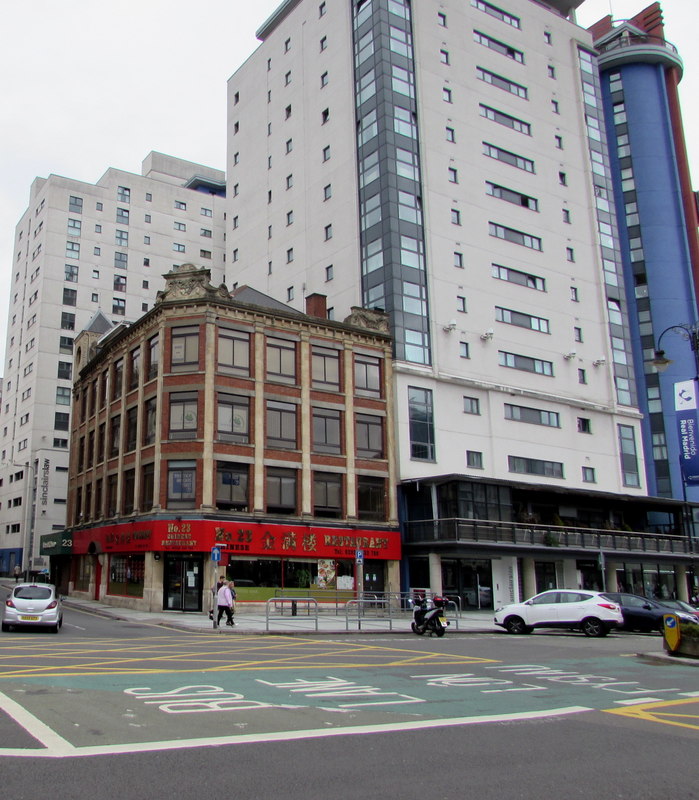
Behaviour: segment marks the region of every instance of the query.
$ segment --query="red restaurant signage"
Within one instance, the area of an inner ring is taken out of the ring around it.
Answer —
[[[226,523],[208,520],[157,521],[135,522],[72,531],[73,554],[93,552],[209,552],[214,545],[222,547],[223,552],[231,555],[336,558],[354,558],[357,550],[363,550],[365,558],[396,560],[401,558],[400,531],[320,527],[308,525],[251,523],[244,522]]]

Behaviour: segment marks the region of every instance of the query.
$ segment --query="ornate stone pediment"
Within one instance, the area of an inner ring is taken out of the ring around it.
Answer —
[[[365,328],[371,330],[383,333],[389,333],[389,325],[388,316],[385,312],[376,310],[353,306],[350,315],[344,319],[344,323],[357,327]]]
[[[210,282],[211,273],[209,269],[191,264],[182,264],[163,276],[166,282],[166,286],[164,290],[158,292],[156,299],[156,304],[167,300],[186,300],[202,298],[212,298],[225,299],[231,297],[224,283],[215,288]]]

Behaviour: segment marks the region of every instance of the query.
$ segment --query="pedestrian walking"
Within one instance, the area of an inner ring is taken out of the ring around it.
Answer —
[[[233,627],[234,623],[232,617],[232,607],[233,601],[230,589],[227,583],[224,583],[218,591],[217,596],[217,602],[218,610],[217,623],[219,626],[225,612],[227,619],[226,624]]]
[[[13,574],[14,574],[15,583],[18,583],[21,575],[21,568],[17,563],[14,568]]]
[[[233,625],[235,625],[233,618],[236,608],[236,602],[237,594],[235,588],[235,583],[231,580],[228,584],[229,589],[231,594],[231,620]]]

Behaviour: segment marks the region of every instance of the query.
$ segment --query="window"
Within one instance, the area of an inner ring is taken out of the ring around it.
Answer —
[[[569,210],[564,208],[563,210],[562,208],[562,218],[564,223],[569,224],[571,223],[571,215]]]
[[[114,275],[113,286],[114,291],[126,292],[127,279],[124,275]]]
[[[483,154],[489,157],[531,173],[535,173],[535,165],[533,161],[483,141]]]
[[[509,455],[508,462],[509,471],[515,473],[528,474],[556,478],[564,478],[563,464],[559,462],[520,457]]]
[[[198,328],[174,328],[172,332],[172,340],[171,365],[173,369],[190,367],[192,366],[197,367],[199,359],[199,332]]]
[[[186,202],[176,200],[175,199],[174,204],[175,209],[184,210],[186,210],[187,207]]]
[[[458,312],[467,313],[466,299],[464,296],[456,296],[456,309]]]
[[[385,479],[381,478],[362,475],[357,475],[357,515],[359,520],[383,521],[386,517],[386,484]]]
[[[466,467],[474,469],[483,469],[483,456],[482,452],[478,451],[466,450]]]
[[[449,65],[450,64],[450,60],[449,51],[443,49],[439,51],[440,61],[441,63],[445,65]]]
[[[567,174],[564,172],[560,172],[558,173],[559,179],[559,184],[563,186],[567,186]]]
[[[480,415],[480,402],[479,398],[475,397],[467,396],[463,396],[463,412],[467,414]]]
[[[592,434],[591,424],[591,420],[589,418],[585,418],[577,417],[577,431],[581,433]]]
[[[116,415],[109,420],[109,442],[108,457],[114,457],[118,455],[120,448],[121,426],[121,415]]]
[[[445,13],[439,12],[438,11],[437,16],[438,25],[442,27],[447,27],[447,17]]]
[[[504,406],[504,412],[505,419],[532,424],[560,428],[560,416],[558,413],[536,408],[516,405],[506,403]]]
[[[341,414],[339,410],[315,407],[312,410],[312,448],[315,452],[322,453],[341,453]]]
[[[342,475],[335,473],[313,472],[313,515],[319,517],[340,518],[342,514]]]
[[[294,261],[294,252],[293,248],[289,248],[286,252],[286,259],[287,263],[290,263]]]
[[[69,218],[67,228],[67,235],[72,236],[81,236],[81,221],[76,219]],[[36,229],[35,236],[38,231],[40,229]]]
[[[146,356],[147,362],[145,366],[146,370],[146,380],[150,380],[157,376],[159,361],[159,337],[156,335],[149,339],[146,346]]]
[[[633,487],[640,487],[640,481],[634,427],[625,425],[618,425],[618,431],[622,477],[624,486]]]
[[[73,340],[71,337],[61,336],[59,338],[59,352],[72,355],[73,351]]]
[[[556,149],[563,149],[563,137],[559,135],[555,135],[554,137]]]
[[[486,193],[489,195],[521,207],[527,208],[534,211],[538,211],[538,200],[534,198],[486,180]]]
[[[329,200],[332,196],[332,188],[331,184],[329,184],[324,187],[323,191],[324,197],[324,201],[325,201]]]
[[[131,451],[135,449],[137,444],[137,429],[138,409],[137,405],[127,409],[126,416],[126,436],[125,445],[126,451]]]
[[[330,146],[328,145],[323,148],[322,154],[322,158],[323,162],[329,161],[330,157]]]
[[[528,99],[528,91],[526,87],[508,79],[498,74],[485,69],[481,67],[476,67],[476,75],[478,79],[503,90],[509,93],[524,99]]]
[[[453,256],[453,266],[462,269],[464,268],[464,262],[463,253],[454,251]]]
[[[169,439],[194,439],[197,435],[197,426],[198,396],[196,392],[189,392],[185,393],[169,393]]]
[[[196,465],[194,461],[169,461],[167,469],[168,489],[167,503],[171,508],[193,508],[195,500],[196,474]]]
[[[121,269],[127,269],[128,265],[128,254],[120,252],[115,252],[114,257],[114,267]]]
[[[126,308],[126,303],[125,299],[119,298],[113,298],[112,305],[112,314],[124,316]]]
[[[71,282],[78,282],[78,265],[64,264],[65,274],[65,280]]]
[[[517,17],[508,13],[496,6],[484,0],[471,0],[471,5],[476,8],[515,28],[520,29],[520,19]]]
[[[66,244],[66,254],[65,254],[67,258],[76,258],[76,259],[80,257],[80,244],[75,242],[68,241]]]
[[[200,210],[200,214],[207,217],[212,217],[213,213],[212,209],[202,207]]]
[[[578,380],[579,384],[585,384],[587,383],[586,376],[586,371],[583,369],[578,369]]]
[[[184,244],[178,243],[173,243],[172,247],[173,251],[178,252],[184,253],[186,251],[186,247]]]
[[[72,306],[76,306],[77,302],[77,290],[74,289],[64,288],[63,293],[62,301],[64,305]]]
[[[332,224],[329,224],[324,227],[324,237],[325,241],[332,239],[333,235],[333,231]]]
[[[474,41],[486,47],[519,63],[524,63],[524,54],[519,50],[501,41],[474,29],[473,34]]]
[[[237,464],[218,461],[216,475],[216,505],[218,509],[227,510],[248,511],[249,468],[247,464]]]
[[[582,478],[583,482],[590,483],[596,483],[595,469],[590,467],[582,466]]]
[[[549,320],[525,313],[495,306],[496,321],[545,333],[549,333]]]
[[[359,395],[377,397],[381,396],[381,374],[380,359],[356,353],[354,357],[355,392]]]
[[[311,376],[313,388],[331,391],[339,391],[340,387],[340,356],[339,351],[314,345],[311,351]]]
[[[556,114],[560,113],[559,106],[559,102],[556,100],[551,100],[551,106],[553,113],[557,113]]]
[[[325,281],[327,282],[333,280],[333,265],[329,265],[325,267]]]
[[[574,330],[574,340],[577,342],[582,342],[583,340],[582,329],[583,328],[575,326],[573,330]]]
[[[287,301],[289,302],[293,300],[294,298],[294,288],[295,287],[291,286],[287,288]]]
[[[151,397],[146,400],[144,404],[143,415],[143,445],[154,444],[156,436],[156,418],[157,398]]]
[[[285,340],[268,337],[266,343],[266,380],[279,381],[287,383],[294,383],[296,379],[296,346],[294,342]]]
[[[324,88],[328,83],[328,72],[325,72],[321,74],[320,82],[321,88]]]
[[[83,203],[83,199],[79,197],[75,196],[69,196],[69,211],[76,213],[82,213]]]
[[[320,51],[324,51],[327,47],[327,36],[323,36],[320,40]]]
[[[432,394],[431,390],[414,387],[408,387],[408,408],[411,454],[412,459],[434,461],[435,457],[434,427]]]
[[[247,377],[250,373],[250,338],[248,333],[220,328],[218,336],[218,368],[227,371],[231,371]]]
[[[116,230],[115,235],[115,242],[116,246],[124,247],[128,247],[128,232],[121,230]]]
[[[57,368],[57,379],[63,379],[70,380],[72,376],[72,362],[67,362],[59,361]]]
[[[176,221],[172,224],[175,230],[186,231],[186,224],[181,222]]]
[[[570,299],[574,302],[579,302],[579,298],[578,291],[577,287],[570,286]]]
[[[451,223],[455,225],[461,225],[461,215],[459,210],[451,208]]]
[[[442,90],[442,97],[443,101],[450,104],[453,102],[452,95],[452,90],[445,86]]]
[[[494,278],[517,284],[540,291],[545,291],[545,280],[535,275],[492,263],[491,268],[491,273]]]
[[[297,475],[298,470],[268,467],[266,473],[266,500],[265,509],[267,513],[274,514],[290,515],[296,513]]]
[[[321,113],[321,124],[326,124],[329,120],[329,109],[325,108]]]
[[[547,376],[553,376],[553,366],[552,362],[516,354],[504,351],[499,351],[499,364],[505,367],[539,374]]]
[[[65,412],[55,412],[54,423],[54,429],[59,430],[69,430],[69,413]]]
[[[450,142],[455,142],[455,132],[454,128],[448,126],[445,128],[446,140]]]
[[[489,235],[501,239],[538,251],[542,251],[542,239],[489,221]]]
[[[116,222],[120,224],[124,224],[129,225],[129,210],[117,207],[116,212]]]
[[[383,418],[378,416],[366,414],[357,414],[355,418],[355,434],[357,457],[372,459],[385,457],[384,449]]]
[[[458,170],[452,167],[448,167],[448,178],[449,182],[454,183],[458,183]]]
[[[242,443],[248,443],[250,434],[249,425],[249,397],[219,393],[217,403],[217,435],[220,440]]]

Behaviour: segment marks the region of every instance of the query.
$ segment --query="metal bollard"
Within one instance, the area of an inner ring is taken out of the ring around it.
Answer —
[[[291,616],[295,617],[296,615],[297,617],[297,602],[296,600],[292,600],[291,605]]]

